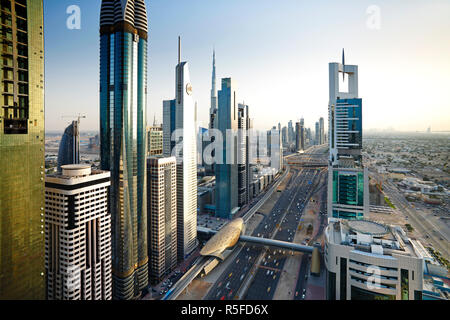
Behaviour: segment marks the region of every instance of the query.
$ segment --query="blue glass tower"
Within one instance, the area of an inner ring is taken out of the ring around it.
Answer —
[[[235,86],[231,78],[224,78],[222,81],[222,87],[218,94],[218,110],[217,129],[221,131],[223,138],[223,150],[221,155],[218,153],[215,166],[216,188],[216,216],[222,218],[231,219],[238,210],[238,191],[239,187],[238,180],[238,140],[237,136],[238,124],[238,104],[236,98],[236,93]]]
[[[79,125],[78,121],[73,121],[65,130],[61,140],[58,153],[57,166],[58,172],[61,172],[61,166],[71,164],[79,164],[80,160],[79,148],[80,149]]]
[[[110,209],[112,220],[113,295],[115,299],[131,299],[139,297],[141,292],[148,284],[148,266],[146,202],[146,114],[147,92],[147,16],[144,0],[102,0],[100,26],[100,115],[101,169],[111,171]]]

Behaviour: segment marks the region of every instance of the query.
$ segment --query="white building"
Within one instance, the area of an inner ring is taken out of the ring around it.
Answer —
[[[110,173],[106,171],[91,170],[90,165],[62,165],[62,173],[47,176],[45,183],[45,257],[46,279],[46,295],[49,300],[110,300],[112,296],[111,225],[111,216],[108,210],[108,194],[110,183]]]
[[[324,258],[327,271],[327,300],[420,300],[422,295],[424,260],[424,249],[420,242],[408,238],[405,233],[400,227],[388,226],[368,220],[344,220],[330,219],[329,224],[325,232],[326,240]]]
[[[179,46],[179,62],[176,68],[176,100],[164,101],[164,121],[163,125],[164,147],[164,156],[175,156],[177,161],[177,245],[178,261],[182,260],[196,249],[197,245],[197,127],[196,110],[192,95],[192,87],[190,82],[189,67],[188,62],[181,62],[181,55]]]
[[[177,264],[177,190],[176,157],[165,158],[159,157],[151,157],[147,159],[148,188],[147,191],[148,214],[147,218],[148,224],[149,246],[149,277],[154,284],[161,281],[164,276],[175,268]]]

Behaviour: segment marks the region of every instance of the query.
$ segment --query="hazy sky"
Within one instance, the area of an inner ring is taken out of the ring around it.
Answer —
[[[200,125],[207,126],[210,101],[212,49],[216,48],[218,86],[222,77],[232,77],[238,84],[238,99],[250,105],[250,114],[257,129],[268,129],[280,121],[284,127],[290,119],[295,121],[304,116],[306,125],[312,128],[320,116],[327,120],[328,92],[328,62],[340,62],[343,47],[346,53],[346,63],[359,65],[359,94],[363,101],[363,113],[364,129],[392,127],[400,131],[426,130],[429,125],[433,131],[450,129],[450,1],[446,0],[339,0],[147,0],[149,23],[149,70],[148,123],[152,124],[154,114],[159,122],[162,118],[162,100],[174,98],[175,66],[177,62],[177,35],[182,36],[182,59],[189,61],[194,98],[198,103]],[[99,130],[99,26],[100,0],[44,0],[46,73],[46,130],[62,130],[71,119],[61,117],[84,114],[88,117],[82,121],[82,130]],[[71,5],[78,5],[81,10],[81,30],[68,30],[66,8]],[[379,9],[380,19],[369,9],[372,5]]]

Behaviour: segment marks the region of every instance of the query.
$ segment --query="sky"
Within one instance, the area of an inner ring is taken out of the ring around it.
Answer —
[[[450,1],[444,0],[253,0],[146,0],[149,22],[148,98],[147,114],[148,124],[162,121],[162,101],[175,98],[175,68],[177,61],[177,36],[182,37],[182,59],[189,62],[194,99],[198,102],[198,125],[207,127],[209,114],[213,47],[216,51],[217,81],[220,90],[220,78],[231,77],[237,84],[237,99],[249,105],[255,129],[269,129],[280,122],[285,127],[289,120],[297,121],[303,116],[306,126],[313,128],[320,117],[328,118],[328,62],[341,62],[344,47],[346,63],[359,65],[359,95],[363,100],[363,128],[402,131],[424,131],[431,126],[432,131],[450,131]],[[99,130],[99,28],[100,0],[44,0],[46,91],[46,131],[61,131],[78,113],[86,116],[81,123],[81,131]],[[68,29],[66,22],[71,15],[65,10],[74,4],[80,8],[80,29]]]

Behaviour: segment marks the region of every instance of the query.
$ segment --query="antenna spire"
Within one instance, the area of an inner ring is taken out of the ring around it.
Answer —
[[[342,53],[342,57],[343,73],[343,81],[345,81],[345,52],[343,47]]]
[[[181,62],[181,38],[182,37],[178,36],[178,64],[182,63]]]

